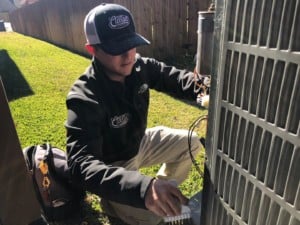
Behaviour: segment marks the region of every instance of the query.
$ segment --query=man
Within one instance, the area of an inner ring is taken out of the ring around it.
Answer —
[[[189,201],[174,184],[174,180],[179,184],[186,178],[192,164],[188,149],[188,131],[173,129],[161,126],[146,130],[149,101],[149,87],[164,92],[176,97],[195,100],[197,95],[195,80],[193,73],[171,67],[150,58],[143,58],[136,53],[136,47],[149,44],[148,40],[136,33],[133,19],[131,14],[125,7],[115,4],[101,4],[90,11],[85,18],[84,29],[87,41],[86,49],[93,57],[91,65],[81,77],[76,81],[67,97],[68,118],[66,123],[68,162],[73,183],[90,192],[100,196],[102,206],[105,212],[112,216],[118,217],[128,224],[157,224],[161,221],[162,217],[179,215],[181,211],[181,205]],[[141,174],[137,169],[163,163],[155,178]],[[199,150],[201,145],[198,138],[195,134],[192,138],[191,151],[194,156]]]

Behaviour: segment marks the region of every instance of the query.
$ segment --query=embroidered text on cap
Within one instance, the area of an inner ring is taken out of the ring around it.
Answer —
[[[109,24],[108,24],[111,29],[121,29],[126,27],[130,25],[130,20],[128,16],[126,15],[121,15],[117,16],[113,16],[109,18]]]

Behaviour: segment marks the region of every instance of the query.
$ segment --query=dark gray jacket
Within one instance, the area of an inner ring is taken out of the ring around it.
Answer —
[[[145,193],[152,178],[141,174],[137,171],[128,171],[121,167],[114,167],[109,164],[116,161],[131,159],[136,155],[147,125],[147,117],[149,102],[149,88],[164,92],[177,97],[195,100],[197,95],[194,91],[193,73],[168,66],[151,58],[143,58],[137,55],[132,74],[126,77],[125,84],[108,79],[99,63],[94,59],[91,66],[87,70],[75,83],[68,94],[67,100],[68,116],[66,124],[67,134],[67,144],[68,162],[74,184],[79,186],[106,199],[136,207],[145,208],[144,199]]]

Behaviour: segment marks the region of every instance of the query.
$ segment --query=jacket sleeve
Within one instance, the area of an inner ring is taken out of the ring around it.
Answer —
[[[197,95],[200,90],[199,86],[203,83],[203,79],[204,79],[201,75],[188,71],[184,69],[179,69],[173,66],[169,66],[162,62],[160,62],[152,58],[142,58],[141,62],[143,67],[145,67],[145,71],[144,75],[148,81],[149,87],[154,89],[168,94],[175,97],[185,99],[192,100],[196,100]]]
[[[79,187],[96,194],[103,198],[120,203],[134,206],[140,208],[145,208],[144,199],[147,189],[152,178],[141,174],[137,171],[129,171],[121,167],[116,167],[106,164],[101,160],[102,148],[102,138],[101,133],[104,132],[101,127],[101,113],[100,113],[96,103],[89,99],[83,99],[83,96],[69,95],[67,101],[68,114],[66,123],[67,135],[67,143],[68,163],[70,170],[72,182]]]

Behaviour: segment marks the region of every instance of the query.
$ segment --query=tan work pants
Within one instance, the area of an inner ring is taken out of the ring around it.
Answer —
[[[112,165],[121,166],[131,170],[137,170],[141,168],[161,164],[162,165],[157,174],[158,178],[166,179],[170,180],[175,179],[179,184],[184,181],[187,177],[192,165],[192,162],[189,154],[188,145],[188,130],[174,129],[160,126],[149,129],[147,129],[145,135],[142,140],[138,154],[133,158],[128,161],[117,162]],[[150,211],[125,205],[102,199],[102,206],[105,212],[106,212],[112,216],[117,217],[129,224],[134,225],[154,225],[159,223],[163,219],[160,217],[155,215]],[[199,152],[201,145],[198,137],[194,134],[191,141],[191,149],[194,156]]]

